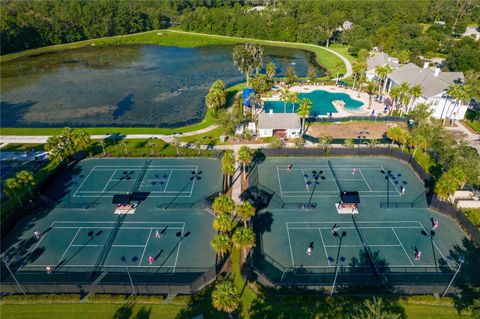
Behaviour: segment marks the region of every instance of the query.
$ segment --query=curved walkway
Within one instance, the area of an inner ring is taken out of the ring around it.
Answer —
[[[339,53],[329,48],[312,44],[297,42],[291,42],[281,41],[267,40],[251,38],[245,38],[235,37],[220,35],[200,33],[183,31],[177,30],[168,29],[161,31],[167,32],[171,32],[185,34],[197,35],[214,37],[218,37],[237,40],[240,42],[244,41],[259,42],[265,42],[273,44],[286,45],[298,45],[321,49],[325,50],[335,55],[342,60],[345,65],[346,69],[346,73],[341,78],[346,78],[352,75],[352,66],[349,60]]]
[[[41,144],[46,143],[49,136],[41,135],[43,136],[22,136],[9,135],[5,136],[0,136],[0,144],[7,144],[11,143],[20,144]],[[175,135],[153,134],[129,134],[124,137],[126,139],[141,139],[156,138],[161,139],[168,143],[172,142]],[[217,125],[211,125],[207,127],[199,130],[179,134],[180,137],[183,137],[197,135],[205,133],[217,128]],[[102,139],[106,138],[106,135],[90,135],[91,139]]]

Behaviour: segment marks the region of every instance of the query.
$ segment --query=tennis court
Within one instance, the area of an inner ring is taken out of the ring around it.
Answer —
[[[261,240],[254,254],[254,267],[276,284],[299,285],[317,285],[332,284],[337,269],[339,278],[343,283],[366,285],[375,283],[370,275],[414,274],[435,275],[437,280],[448,278],[459,268],[458,257],[467,236],[453,220],[432,210],[427,207],[425,188],[422,182],[408,165],[395,159],[379,157],[375,158],[279,158],[274,157],[266,159],[256,167],[252,175],[253,184],[268,202],[265,209],[258,214],[256,225]],[[358,208],[343,213],[340,209],[340,194],[347,192],[358,192]],[[438,221],[440,227],[433,229],[433,221]]]
[[[19,224],[2,243],[3,256],[8,256],[10,267],[21,281],[32,283],[39,282],[54,282],[60,284],[66,282],[88,283],[117,282],[128,283],[127,270],[130,277],[139,284],[186,283],[190,282],[210,269],[215,265],[215,255],[209,244],[216,233],[211,226],[214,216],[205,209],[205,197],[218,193],[221,188],[220,161],[206,158],[181,159],[90,159],[82,161],[67,170],[46,193],[45,199],[53,208],[47,214],[28,218]],[[118,206],[129,205],[129,211],[119,211]],[[124,201],[119,204],[114,203],[118,195]],[[51,274],[46,273],[49,267]]]

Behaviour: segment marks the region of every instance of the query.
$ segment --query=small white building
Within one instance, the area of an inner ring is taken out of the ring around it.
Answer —
[[[295,138],[300,137],[301,127],[301,123],[300,118],[297,114],[287,113],[260,113],[258,116],[258,133],[259,137],[270,137],[275,136],[285,138]]]
[[[337,31],[343,32],[344,31],[350,30],[352,28],[353,24],[351,21],[345,20],[342,24],[342,25],[337,28]]]
[[[393,69],[395,69],[399,67],[399,63],[398,59],[391,57],[387,54],[383,52],[378,53],[374,54],[367,59],[367,63],[366,76],[369,81],[371,81],[377,76],[375,72],[375,68],[378,66],[390,65]]]
[[[432,111],[432,117],[439,119],[454,119],[456,120],[463,119],[468,108],[468,105],[464,104],[450,97],[446,94],[448,88],[455,83],[463,83],[464,77],[463,72],[443,72],[438,68],[433,70],[429,68],[427,63],[423,69],[414,64],[409,63],[398,68],[389,74],[387,78],[389,82],[387,83],[388,93],[393,86],[397,86],[404,82],[408,83],[410,87],[419,84],[422,88],[422,95],[409,105],[409,109],[414,109],[416,104],[424,103],[429,104]]]

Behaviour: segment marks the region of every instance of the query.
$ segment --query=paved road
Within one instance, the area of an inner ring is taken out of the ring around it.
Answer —
[[[464,124],[459,121],[455,121],[456,126],[451,127],[447,127],[447,130],[459,133],[462,137],[463,139],[469,143],[469,145],[476,149],[480,154],[480,134],[476,134],[471,131],[467,128],[466,128]]]
[[[342,78],[346,78],[352,75],[352,66],[349,60],[339,53],[326,47],[306,43],[294,42],[288,42],[280,41],[266,40],[250,38],[231,37],[229,36],[217,35],[201,33],[190,32],[177,30],[160,30],[166,32],[170,32],[186,34],[198,35],[214,37],[218,37],[230,39],[234,39],[240,41],[244,40],[253,42],[258,41],[267,42],[272,44],[287,45],[293,45],[297,44],[309,47],[325,50],[337,56],[342,60],[346,67],[346,72]]]

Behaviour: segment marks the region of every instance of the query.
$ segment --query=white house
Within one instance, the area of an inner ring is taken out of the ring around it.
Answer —
[[[378,53],[374,54],[367,59],[367,63],[366,76],[367,77],[369,81],[371,81],[376,77],[375,68],[378,66],[390,65],[393,69],[395,69],[399,66],[399,62],[397,58],[391,57],[387,54],[383,52]]]
[[[337,31],[343,32],[342,31],[350,30],[352,28],[353,24],[351,21],[345,20],[342,24],[342,25],[337,28]]]
[[[461,101],[457,101],[446,94],[448,88],[455,83],[463,83],[464,77],[463,72],[443,72],[438,68],[433,70],[429,68],[427,63],[422,69],[415,64],[409,63],[396,69],[387,76],[387,82],[388,93],[393,86],[397,86],[404,82],[408,83],[410,87],[419,84],[422,88],[422,96],[416,99],[409,107],[410,110],[420,103],[424,103],[429,104],[433,112],[432,117],[440,119],[448,118],[451,119],[463,119],[468,108],[468,105],[463,105]]]
[[[260,113],[258,116],[258,132],[259,137],[270,137],[275,136],[287,138],[295,138],[300,137],[301,127],[301,123],[300,118],[297,114],[287,113]]]

